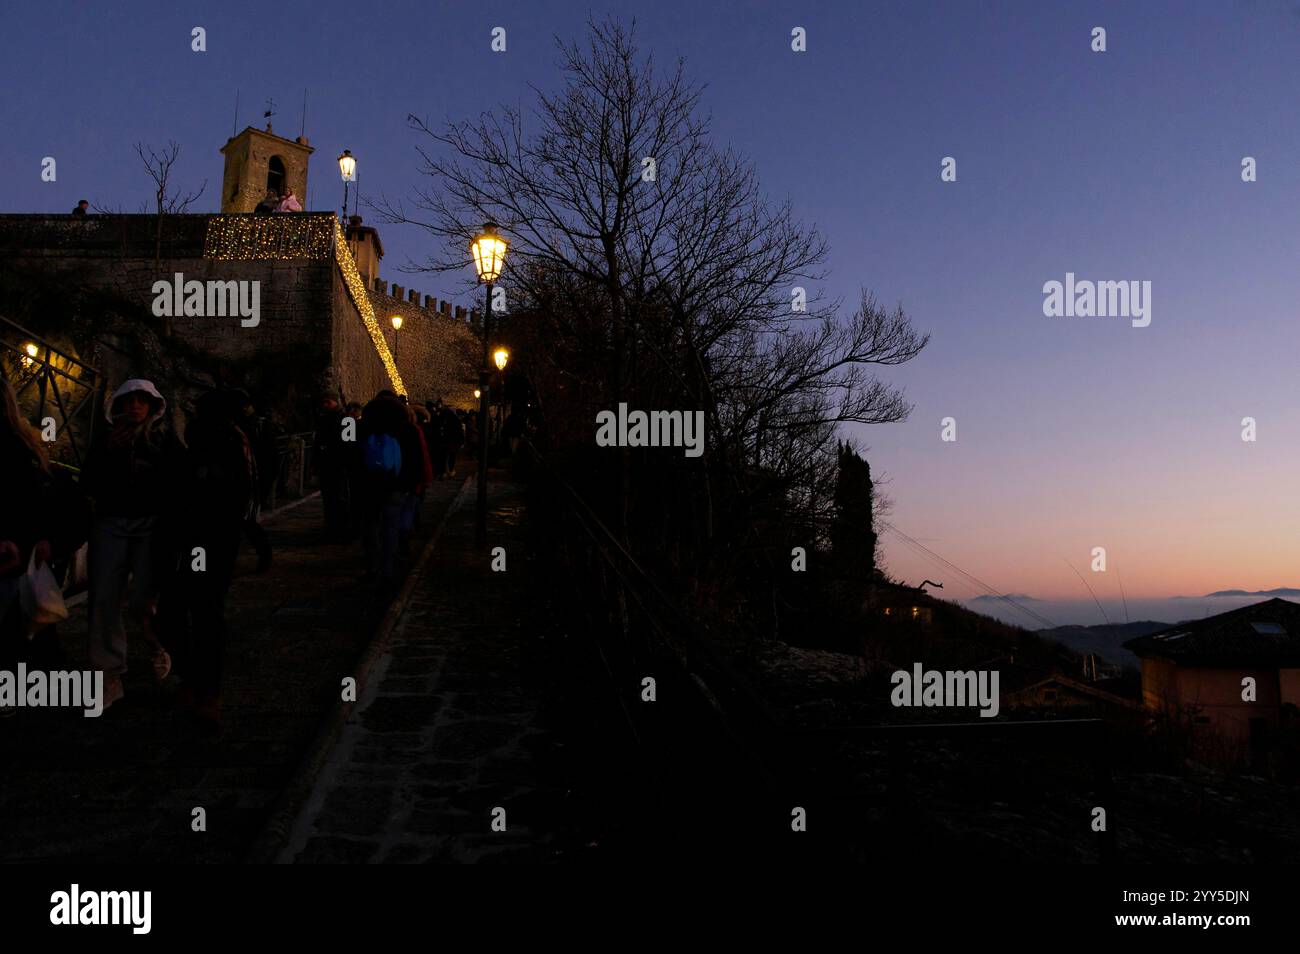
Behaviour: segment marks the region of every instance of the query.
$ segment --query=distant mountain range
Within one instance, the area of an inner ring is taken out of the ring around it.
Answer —
[[[1192,600],[1212,598],[1232,598],[1255,597],[1271,598],[1275,597],[1286,598],[1300,598],[1300,588],[1290,587],[1280,587],[1275,589],[1248,591],[1241,589],[1229,589],[1212,592],[1201,596],[1175,596],[1170,598],[1176,600]],[[964,601],[973,604],[996,604],[1008,599],[1023,603],[1039,603],[1044,602],[1026,594],[1010,593],[1002,596],[996,595],[980,595]]]
[[[1125,641],[1169,628],[1172,624],[1164,622],[1146,620],[1120,624],[1103,624],[1088,626],[1063,626],[1035,631],[1038,636],[1063,644],[1080,655],[1095,654],[1107,662],[1124,667],[1138,667],[1138,657],[1122,647]]]
[[[1276,589],[1248,591],[1240,589],[1231,589],[1217,591],[1207,594],[1203,597],[1174,597],[1174,599],[1192,599],[1226,597],[1249,597],[1253,596],[1291,598],[1300,597],[1300,588],[1282,587]]]

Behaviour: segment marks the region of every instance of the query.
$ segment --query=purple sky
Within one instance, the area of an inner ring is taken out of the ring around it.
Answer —
[[[1295,123],[1300,7],[1279,0],[1191,3],[767,3],[764,10],[666,0],[590,7],[637,20],[641,44],[666,61],[680,53],[706,89],[715,135],[751,157],[773,198],[788,196],[833,246],[826,292],[853,302],[860,284],[905,307],[934,340],[914,364],[887,372],[917,405],[909,423],[860,432],[875,470],[889,476],[898,527],[1000,591],[1030,594],[1055,621],[1101,621],[1069,560],[1105,602],[1118,597],[1118,570],[1130,603],[1237,587],[1300,586],[1300,334],[1296,304],[1300,294],[1300,124]],[[311,209],[338,208],[342,192],[333,158],[346,146],[358,157],[363,194],[410,195],[417,161],[405,114],[463,118],[555,83],[553,36],[581,36],[588,9],[557,2],[466,4],[133,3],[122,5],[51,2],[7,9],[0,44],[9,77],[0,142],[0,210],[65,212],[80,198],[134,210],[148,193],[132,142],[181,142],[180,182],[209,182],[200,210],[215,208],[237,89],[241,92],[240,125],[259,124],[266,97],[276,99],[276,132],[299,134],[303,88],[308,90],[307,136],[318,150],[308,189]],[[1140,329],[1118,319],[1044,317],[1042,285],[1069,272],[1086,279],[1152,281],[1152,325]],[[385,276],[424,292],[468,302],[468,288],[445,276],[400,276],[396,266],[426,249],[418,230],[385,227]],[[889,568],[909,582],[939,578],[952,598],[977,593],[887,538]],[[791,27],[808,29],[808,53],[790,52]],[[489,51],[492,27],[507,27],[508,53]],[[58,182],[40,182],[41,157],[58,159]],[[958,182],[940,182],[941,157],[957,158]],[[208,52],[190,52],[191,27],[206,27]],[[1107,547],[1108,572],[1090,572],[1092,547]],[[1092,27],[1107,28],[1107,53],[1090,52]],[[956,417],[958,441],[940,442],[940,419]],[[1259,182],[1242,183],[1240,162],[1256,157]],[[1241,441],[1242,417],[1258,419],[1258,441]]]

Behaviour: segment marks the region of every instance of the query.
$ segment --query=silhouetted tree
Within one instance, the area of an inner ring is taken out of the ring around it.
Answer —
[[[136,143],[134,148],[155,185],[154,202],[157,217],[156,230],[155,264],[160,263],[164,216],[174,214],[183,214],[202,194],[206,187],[206,179],[197,192],[179,193],[172,190],[170,180],[172,168],[179,155],[180,145],[174,141],[169,141],[168,146],[157,152],[151,145]]]
[[[830,527],[831,561],[837,578],[868,582],[874,576],[877,535],[874,528],[874,487],[869,463],[863,459],[846,443],[839,443],[838,448],[838,476],[834,496],[834,516]]]
[[[416,270],[469,270],[468,242],[486,220],[497,221],[511,244],[505,278],[516,335],[536,334],[529,372],[553,421],[563,393],[594,435],[594,412],[627,401],[632,408],[700,408],[706,415],[707,446],[702,461],[636,456],[625,450],[619,455],[615,524],[624,528],[634,479],[651,500],[645,520],[660,537],[670,531],[658,504],[691,507],[685,521],[701,535],[696,548],[724,565],[742,552],[758,484],[809,514],[829,515],[836,471],[836,425],[901,421],[910,409],[899,390],[869,373],[868,366],[901,364],[927,344],[900,309],[883,310],[865,290],[856,311],[848,317],[815,294],[827,248],[820,234],[798,221],[789,202],[771,203],[749,162],[710,141],[708,117],[700,114],[700,88],[688,80],[681,60],[665,72],[635,48],[634,31],[609,20],[592,24],[585,44],[557,42],[564,82],[556,93],[539,92],[532,115],[513,107],[436,128],[412,115],[408,124],[424,137],[421,169],[432,180],[407,203],[383,197],[376,205],[391,221],[418,224],[439,240],[433,255]],[[809,289],[805,311],[791,307],[796,287]]]

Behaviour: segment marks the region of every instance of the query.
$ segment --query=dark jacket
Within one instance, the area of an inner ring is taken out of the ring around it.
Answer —
[[[419,449],[408,429],[413,428],[408,419],[405,406],[393,398],[379,397],[372,400],[364,407],[357,436],[359,446],[363,447],[370,436],[380,434],[391,436],[398,441],[402,458],[401,471],[396,478],[382,477],[362,471],[363,486],[373,494],[394,491],[409,491],[416,485],[411,478],[410,464],[418,461]]]
[[[446,447],[454,449],[463,445],[466,440],[465,430],[457,414],[449,408],[445,408],[442,412],[441,418],[442,438],[442,444]]]
[[[47,538],[50,515],[47,511],[47,489],[51,481],[49,474],[42,470],[33,452],[16,437],[7,434],[0,446],[0,485],[5,489],[0,496],[0,540],[15,542],[20,552],[19,567],[4,575],[5,580],[25,574],[32,547],[40,540]]]
[[[176,499],[180,502],[173,519],[175,539],[183,560],[194,546],[203,546],[220,565],[210,568],[227,575],[232,565],[244,524],[252,512],[256,496],[256,466],[246,437],[230,418],[205,419],[200,414],[187,429],[188,448],[178,472]]]
[[[81,490],[94,501],[96,516],[130,517],[157,516],[166,509],[176,489],[176,471],[181,451],[180,444],[171,433],[155,424],[142,426],[133,441],[120,446],[113,446],[109,429],[97,434],[82,471]]]
[[[323,409],[317,414],[314,441],[314,452],[316,456],[316,467],[320,472],[341,470],[344,466],[346,449],[342,431],[343,411],[337,408]]]
[[[402,466],[397,488],[405,492],[420,492],[432,478],[432,467],[425,439],[420,427],[408,420],[400,430],[398,437],[402,452]]]

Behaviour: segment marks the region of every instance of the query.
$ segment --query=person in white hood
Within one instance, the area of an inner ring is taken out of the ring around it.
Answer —
[[[150,623],[157,595],[156,541],[164,514],[172,507],[182,449],[175,437],[162,425],[167,402],[149,380],[130,379],[117,388],[104,410],[111,428],[97,435],[82,471],[82,490],[93,500],[94,513],[89,540],[89,653],[91,666],[105,673],[104,708],[123,697],[122,678],[127,669],[127,636],[121,613],[121,603],[131,579],[130,612],[152,644],[156,677],[164,678],[171,662],[151,634]]]

